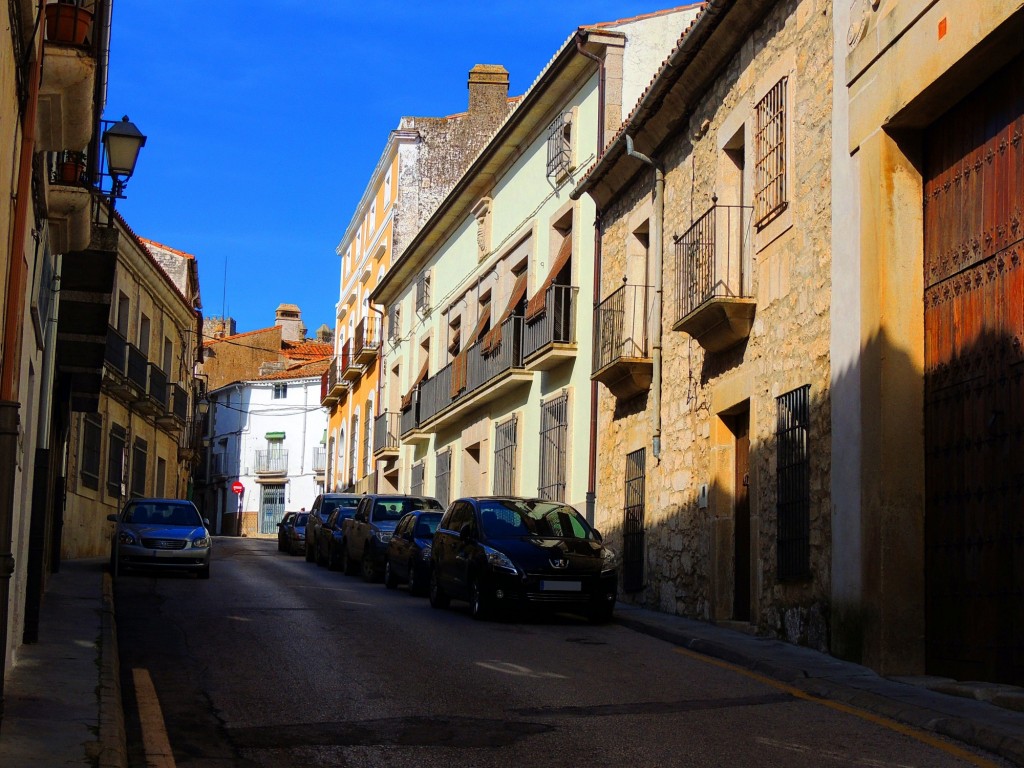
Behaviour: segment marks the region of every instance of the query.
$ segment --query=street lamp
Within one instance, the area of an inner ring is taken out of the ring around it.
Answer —
[[[102,140],[107,159],[108,172],[112,179],[111,200],[111,208],[115,199],[124,197],[123,190],[126,183],[133,174],[141,147],[145,145],[146,137],[125,115],[120,122],[115,122],[103,133]]]

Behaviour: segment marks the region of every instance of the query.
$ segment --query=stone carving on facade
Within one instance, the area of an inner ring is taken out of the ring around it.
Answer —
[[[489,197],[482,197],[472,209],[472,214],[476,220],[477,226],[477,235],[478,261],[482,261],[490,253],[491,247],[491,213],[492,199]]]

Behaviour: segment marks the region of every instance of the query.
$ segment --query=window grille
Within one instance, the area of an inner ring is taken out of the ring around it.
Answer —
[[[423,495],[424,477],[424,466],[422,461],[413,465],[411,471],[411,478],[410,495]]]
[[[566,448],[568,420],[568,394],[564,393],[558,397],[542,405],[540,439],[540,480],[537,494],[542,500],[565,501],[566,479]]]
[[[645,448],[627,454],[626,462],[623,537],[623,588],[626,592],[643,590],[644,582],[645,537]]]
[[[434,495],[443,507],[447,508],[450,501],[451,449],[449,448],[442,451],[437,452],[436,457],[435,491]]]
[[[761,225],[772,216],[785,208],[788,202],[786,196],[786,142],[786,102],[787,78],[783,78],[756,104],[755,161],[755,223]]]
[[[124,474],[126,446],[126,432],[125,428],[113,423],[109,431],[107,473],[107,492],[109,496],[119,498],[122,494],[122,484],[124,480]]]
[[[421,314],[425,314],[430,309],[430,277],[427,272],[423,272],[418,276],[416,287],[416,311]]]
[[[496,427],[495,446],[495,456],[494,491],[495,495],[515,495],[516,454],[517,444],[517,416],[513,417]]]
[[[364,442],[363,446],[364,466],[364,476],[368,476],[372,473],[373,467],[373,459],[372,461],[373,447],[372,443],[373,435],[373,406],[371,401],[367,401],[366,406],[366,415],[364,421]]]
[[[548,128],[547,141],[547,177],[556,180],[567,174],[571,169],[572,123],[572,112],[565,112],[557,117]]]
[[[100,416],[86,415],[83,420],[81,468],[80,472],[83,485],[94,490],[98,490],[101,462],[102,421]]]
[[[777,499],[777,547],[778,577],[780,581],[792,580],[807,577],[810,572],[809,532],[810,518],[809,452],[808,448],[809,406],[809,386],[805,385],[777,398],[776,459]]]
[[[353,419],[350,432],[349,451],[349,486],[354,489],[355,483],[357,479],[357,473],[358,463],[357,459],[359,440],[359,421],[358,416]]]
[[[131,492],[134,497],[141,497],[145,496],[147,465],[147,457],[148,445],[146,441],[136,437],[133,448],[132,473],[132,481]]]

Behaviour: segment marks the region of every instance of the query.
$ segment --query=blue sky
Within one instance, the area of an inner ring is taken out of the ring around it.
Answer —
[[[127,115],[149,138],[118,209],[139,235],[197,255],[205,314],[234,316],[240,332],[272,325],[276,307],[283,302],[299,304],[310,335],[322,324],[332,326],[341,268],[335,250],[389,134],[402,115],[439,116],[466,110],[468,70],[477,63],[502,64],[510,71],[510,95],[522,94],[577,26],[632,16],[672,5],[647,2],[576,0],[501,2],[350,2],[346,0],[182,0],[115,0],[106,119]]]

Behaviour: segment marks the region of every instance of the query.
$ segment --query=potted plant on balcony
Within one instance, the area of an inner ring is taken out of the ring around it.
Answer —
[[[92,25],[93,17],[92,9],[85,7],[92,4],[92,0],[59,0],[47,4],[45,8],[46,28],[46,40],[57,43],[79,45],[83,44]]]
[[[55,174],[55,181],[62,184],[78,184],[81,182],[86,169],[85,157],[84,153],[78,152],[66,151],[59,154],[57,160]]]

